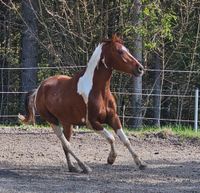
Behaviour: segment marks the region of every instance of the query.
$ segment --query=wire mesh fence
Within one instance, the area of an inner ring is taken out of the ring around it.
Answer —
[[[122,76],[122,82],[116,81],[114,76],[111,87],[111,90],[117,100],[117,108],[120,119],[121,118],[123,125],[127,127],[131,127],[134,119],[141,119],[144,125],[154,125],[154,121],[159,121],[161,125],[168,124],[175,124],[188,125],[193,126],[195,122],[195,111],[199,109],[195,106],[195,87],[187,90],[187,91],[179,89],[167,89],[163,87],[158,92],[154,92],[151,84],[149,88],[147,86],[143,88],[141,93],[136,93],[132,91],[132,86],[130,82],[130,78],[124,81]],[[23,111],[23,101],[21,101],[21,96],[27,92],[21,92],[20,84],[12,83],[7,85],[1,82],[0,95],[0,123],[3,124],[18,123],[17,117],[18,113]],[[36,70],[40,76],[38,79],[38,85],[43,80],[49,76],[49,71],[51,71],[51,75],[58,73],[67,74],[71,75],[77,71],[81,69],[85,68],[85,66],[67,66],[63,67],[43,67],[31,68],[32,69]],[[140,95],[142,99],[141,112],[141,116],[133,116],[134,107],[132,105],[132,99],[134,95]],[[12,74],[13,72],[19,74],[23,70],[29,70],[30,68],[4,68],[0,68],[1,75],[5,72]],[[168,73],[192,73],[196,74],[200,72],[196,71],[190,71],[160,70],[161,73],[167,72]],[[155,97],[159,97],[160,102],[160,106],[155,106],[153,102]],[[155,109],[160,111],[160,117],[155,117]],[[145,73],[151,72],[157,70],[151,69],[147,69]]]

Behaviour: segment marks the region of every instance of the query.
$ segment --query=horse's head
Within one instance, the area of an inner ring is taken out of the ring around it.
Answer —
[[[142,76],[143,72],[144,74],[144,69],[142,65],[133,57],[127,48],[123,45],[123,41],[118,37],[115,35],[113,35],[111,40],[105,40],[102,49],[101,60],[102,58],[102,63],[109,68],[112,68],[116,70],[131,74],[133,74],[136,76]]]

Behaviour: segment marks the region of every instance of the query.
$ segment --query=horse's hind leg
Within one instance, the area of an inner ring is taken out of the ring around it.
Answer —
[[[66,151],[67,152],[72,155],[77,162],[80,167],[83,171],[83,173],[90,173],[91,171],[91,169],[85,164],[75,155],[71,149],[69,141],[67,140],[65,136],[61,127],[60,126],[51,124],[52,128],[53,128],[55,133],[62,143],[63,147]]]
[[[68,166],[69,172],[73,172],[77,173],[80,172],[80,169],[74,166],[74,165],[71,161],[69,152],[65,150],[64,146],[63,148],[66,158]]]
[[[80,170],[74,166],[74,165],[71,161],[69,152],[66,150],[66,147],[65,149],[63,145],[63,148],[66,158],[69,170],[69,172],[80,172]],[[63,124],[64,129],[63,132],[67,140],[70,142],[70,140],[72,133],[72,126],[64,126]]]

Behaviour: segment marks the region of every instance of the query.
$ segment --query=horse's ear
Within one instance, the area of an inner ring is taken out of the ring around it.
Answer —
[[[116,35],[118,34],[113,34],[112,37],[112,39],[111,39],[113,43],[116,42],[123,44],[123,40],[118,36]]]
[[[116,42],[116,41],[118,38],[117,34],[113,34],[112,37],[112,42]]]

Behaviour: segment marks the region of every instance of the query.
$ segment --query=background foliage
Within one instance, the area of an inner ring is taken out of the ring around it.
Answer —
[[[200,0],[190,0],[143,0],[139,1],[127,0],[113,0],[109,1],[101,0],[94,0],[90,1],[82,0],[58,0],[38,0],[38,4],[37,9],[33,9],[37,21],[38,35],[34,37],[38,44],[38,67],[56,67],[53,69],[37,69],[37,84],[45,78],[55,74],[66,74],[71,75],[80,70],[79,66],[85,66],[95,47],[102,38],[109,37],[114,33],[118,33],[123,37],[125,44],[133,54],[138,50],[132,45],[138,33],[142,38],[142,45],[143,63],[147,70],[143,78],[143,92],[142,113],[143,117],[148,117],[153,118],[153,113],[156,107],[154,103],[157,99],[160,104],[159,110],[161,119],[177,119],[175,123],[179,123],[179,119],[189,120],[193,119],[194,103],[193,97],[179,97],[193,94],[195,86],[200,82],[199,72],[200,66],[200,40],[199,36],[200,28]],[[21,62],[22,50],[22,40],[25,26],[27,25],[24,18],[22,7],[22,2],[29,3],[29,0],[18,1],[6,0],[0,0],[0,86],[0,122],[5,123],[16,122],[15,116],[10,118],[3,115],[17,115],[21,107],[21,93],[10,94],[9,92],[18,92],[22,91],[21,75],[25,70],[14,69],[23,67]],[[115,72],[112,82],[112,91],[115,92],[118,99],[118,110],[121,116],[123,103],[126,107],[125,113],[127,117],[131,116],[133,111],[131,96],[129,93],[133,92],[132,78]],[[143,5],[139,15],[140,21],[135,23],[136,3]],[[153,120],[144,120],[144,124],[153,124]],[[156,99],[153,93],[161,93],[160,97]],[[130,118],[126,118],[126,124],[131,124]],[[171,122],[166,120],[161,124],[168,124]],[[67,66],[71,66],[74,68],[63,68]],[[171,95],[178,95],[178,97],[171,97]],[[169,69],[174,71],[167,71]],[[181,71],[187,71],[187,73]]]

